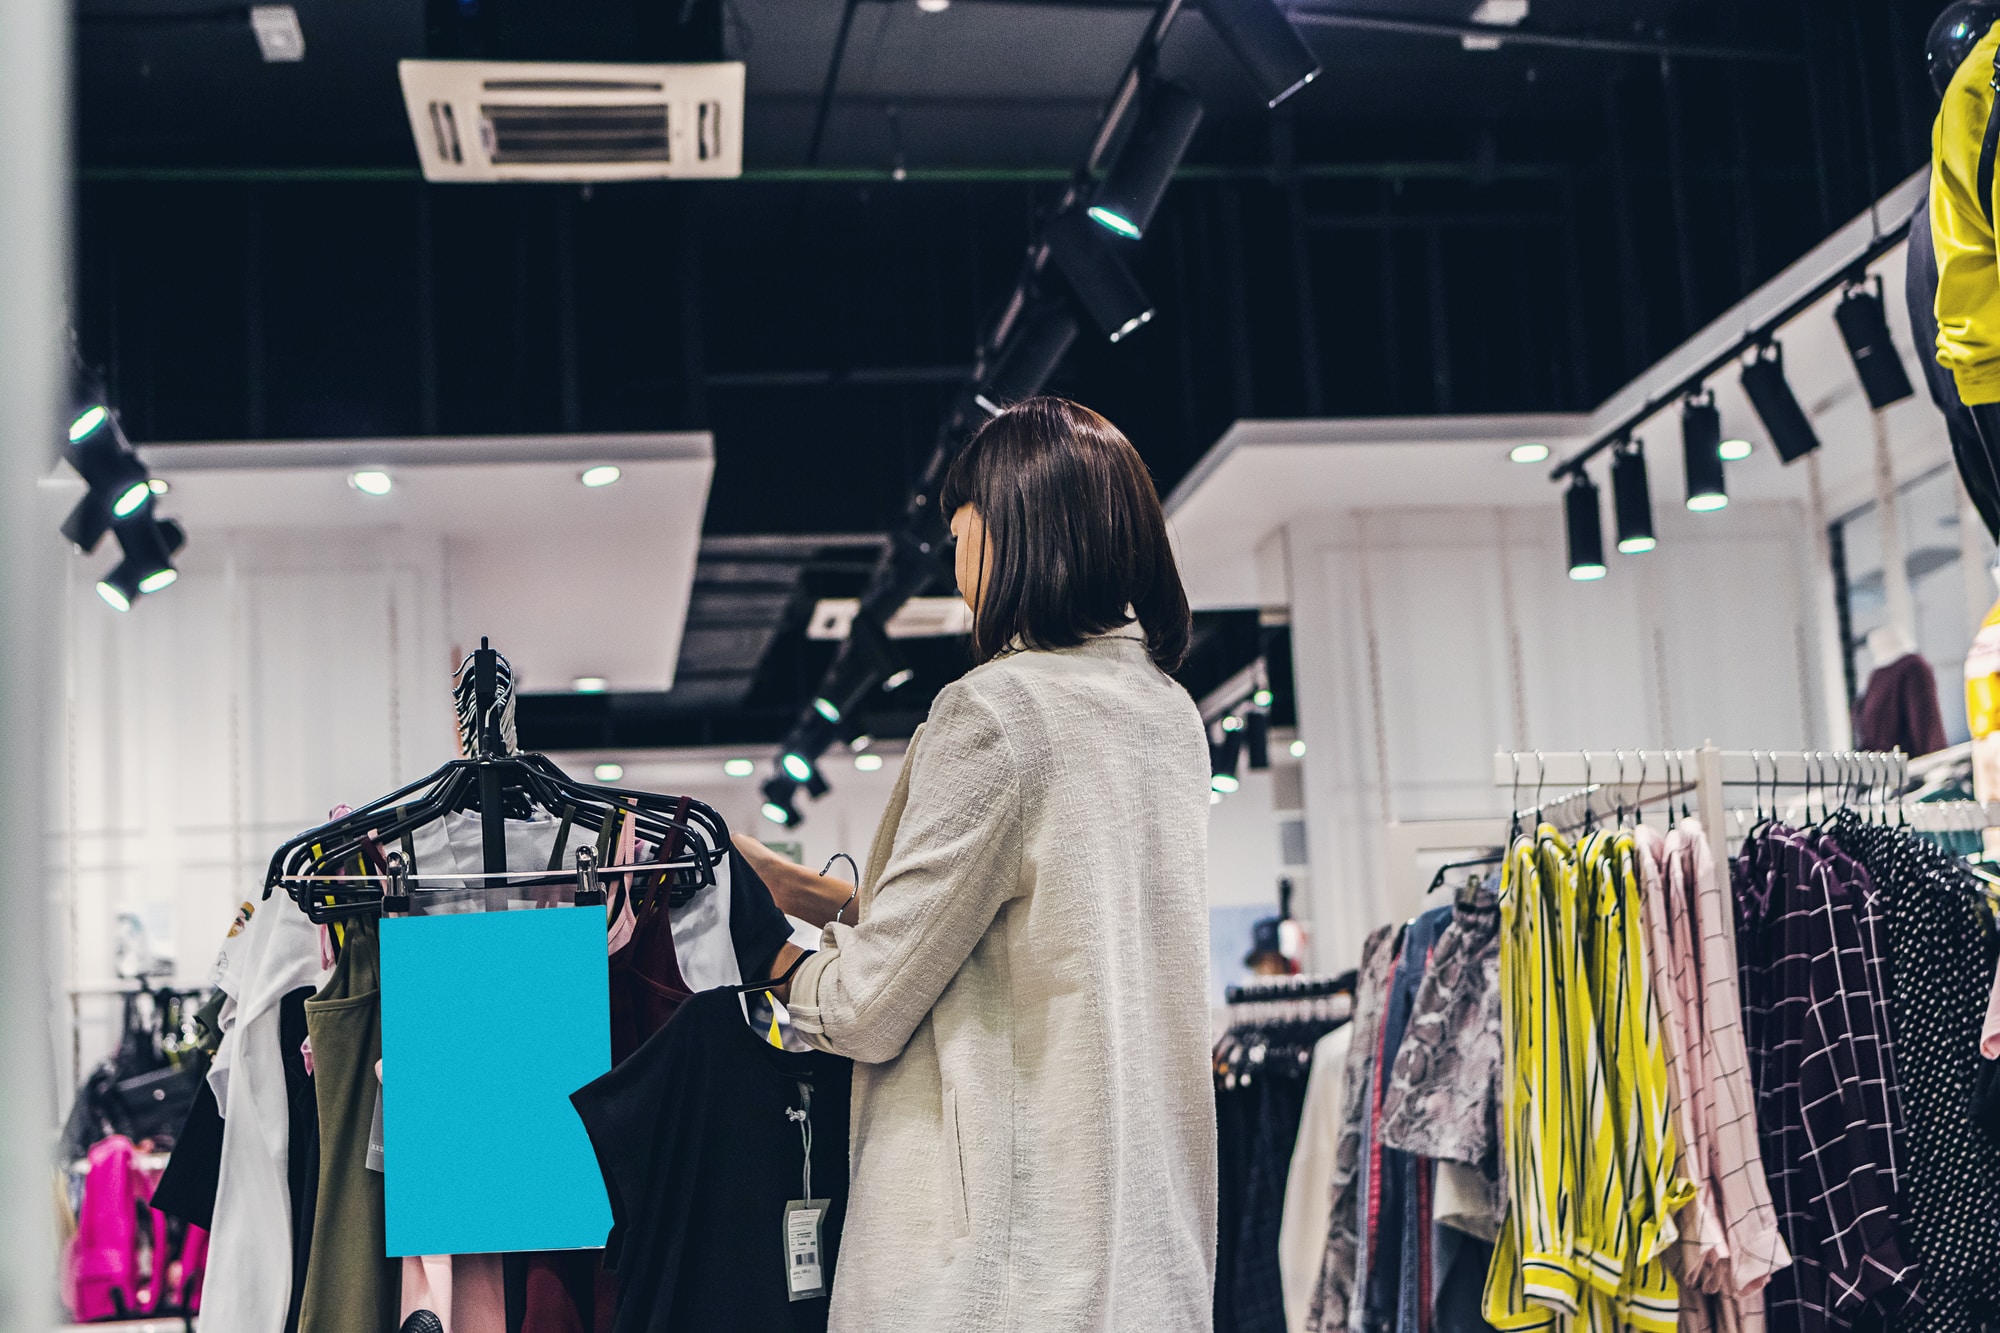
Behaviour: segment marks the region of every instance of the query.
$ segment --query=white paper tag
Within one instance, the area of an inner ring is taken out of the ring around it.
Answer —
[[[793,1301],[822,1297],[826,1294],[820,1226],[829,1205],[828,1199],[788,1201],[785,1212],[784,1229],[789,1299]]]

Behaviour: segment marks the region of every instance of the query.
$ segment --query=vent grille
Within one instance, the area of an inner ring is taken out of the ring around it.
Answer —
[[[490,159],[495,165],[638,162],[672,162],[668,107],[664,104],[611,106],[490,104],[481,105],[482,127]]]

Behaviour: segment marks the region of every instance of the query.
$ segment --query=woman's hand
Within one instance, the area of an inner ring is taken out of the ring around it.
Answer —
[[[780,911],[816,927],[824,927],[853,896],[856,887],[851,883],[814,873],[771,850],[753,837],[739,833],[733,835],[734,846],[767,887]]]

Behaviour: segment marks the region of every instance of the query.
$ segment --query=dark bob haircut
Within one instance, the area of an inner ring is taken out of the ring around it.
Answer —
[[[981,428],[951,467],[940,493],[940,508],[947,519],[969,503],[982,518],[992,545],[992,568],[981,572],[984,588],[972,633],[974,658],[985,663],[1018,638],[1031,649],[1065,648],[1129,623],[1135,611],[1152,660],[1165,672],[1179,668],[1190,647],[1191,617],[1156,488],[1142,459],[1127,437],[1100,414],[1062,398],[1036,396],[1010,407]]]

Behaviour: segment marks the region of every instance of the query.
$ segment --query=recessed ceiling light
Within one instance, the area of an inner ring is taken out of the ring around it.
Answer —
[[[753,776],[757,768],[753,760],[745,758],[736,758],[725,761],[723,768],[726,775],[733,778],[743,778]]]
[[[916,5],[919,11],[928,14],[934,14],[946,11],[950,6],[950,0],[916,0]]]
[[[376,496],[388,495],[393,486],[393,481],[387,473],[379,470],[363,470],[354,472],[349,476],[348,481],[351,487],[365,494]]]
[[[588,488],[599,488],[611,485],[620,480],[622,473],[619,467],[612,465],[599,465],[585,469],[579,476],[580,483]]]
[[[1295,758],[1302,758],[1306,752],[1306,743],[1301,739],[1292,741],[1289,748],[1290,755]]]
[[[616,763],[607,762],[597,764],[594,768],[593,773],[597,781],[609,783],[619,781],[625,775],[622,766]]]
[[[1549,445],[1538,443],[1525,443],[1514,446],[1509,453],[1510,461],[1521,464],[1533,464],[1545,461],[1551,455]]]
[[[574,678],[572,683],[574,692],[590,694],[608,692],[608,680],[602,677],[588,676]]]
[[[164,495],[170,492],[171,486],[165,479],[153,478],[148,481],[149,488],[154,495]]]
[[[854,758],[854,768],[860,772],[872,772],[880,770],[885,762],[880,754],[864,753]]]
[[[1752,443],[1746,439],[1725,439],[1718,447],[1718,454],[1724,461],[1740,461],[1751,456],[1753,449]]]

